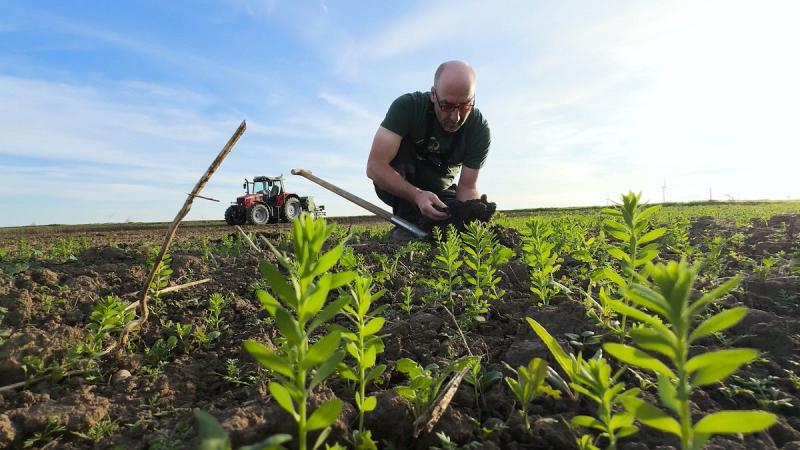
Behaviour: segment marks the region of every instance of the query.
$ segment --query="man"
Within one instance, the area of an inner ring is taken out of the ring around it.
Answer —
[[[440,65],[435,73],[433,86],[430,92],[418,92],[402,95],[393,102],[375,135],[367,163],[367,176],[373,180],[378,197],[393,208],[393,213],[413,223],[419,221],[421,217],[434,221],[443,221],[449,218],[448,207],[443,201],[454,200],[465,202],[480,198],[476,185],[479,172],[486,159],[490,144],[490,131],[487,123],[475,105],[475,71],[464,61],[449,61]],[[454,191],[451,185],[460,168],[461,173]]]

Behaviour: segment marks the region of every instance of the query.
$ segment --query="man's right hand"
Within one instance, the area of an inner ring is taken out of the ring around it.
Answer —
[[[447,206],[443,203],[435,193],[428,191],[423,191],[421,190],[416,193],[414,200],[422,215],[436,221],[446,220],[450,215],[446,212],[442,212],[447,210]]]

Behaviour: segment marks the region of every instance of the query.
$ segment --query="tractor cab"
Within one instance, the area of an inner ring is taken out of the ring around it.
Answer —
[[[284,180],[283,176],[273,177],[260,176],[254,178],[252,182],[245,179],[243,186],[247,193],[246,195],[257,194],[261,194],[267,198],[273,198],[278,196],[285,191]]]

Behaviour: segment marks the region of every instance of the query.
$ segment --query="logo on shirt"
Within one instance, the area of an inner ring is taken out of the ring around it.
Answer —
[[[431,136],[428,143],[427,148],[428,152],[433,153],[439,153],[440,151],[440,144],[436,139],[435,137]]]

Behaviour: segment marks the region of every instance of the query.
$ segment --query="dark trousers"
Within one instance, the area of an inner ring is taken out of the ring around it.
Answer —
[[[403,139],[397,154],[394,159],[390,162],[390,166],[406,181],[413,185],[417,186],[416,181],[416,177],[417,167],[421,164],[427,164],[427,162],[416,157],[416,152],[413,146],[414,144]],[[383,202],[392,207],[393,214],[413,223],[418,223],[421,217],[421,213],[415,204],[404,199],[396,196],[382,189],[375,185],[375,190],[377,195]],[[435,194],[445,203],[449,205],[455,198],[455,184],[446,189]]]

